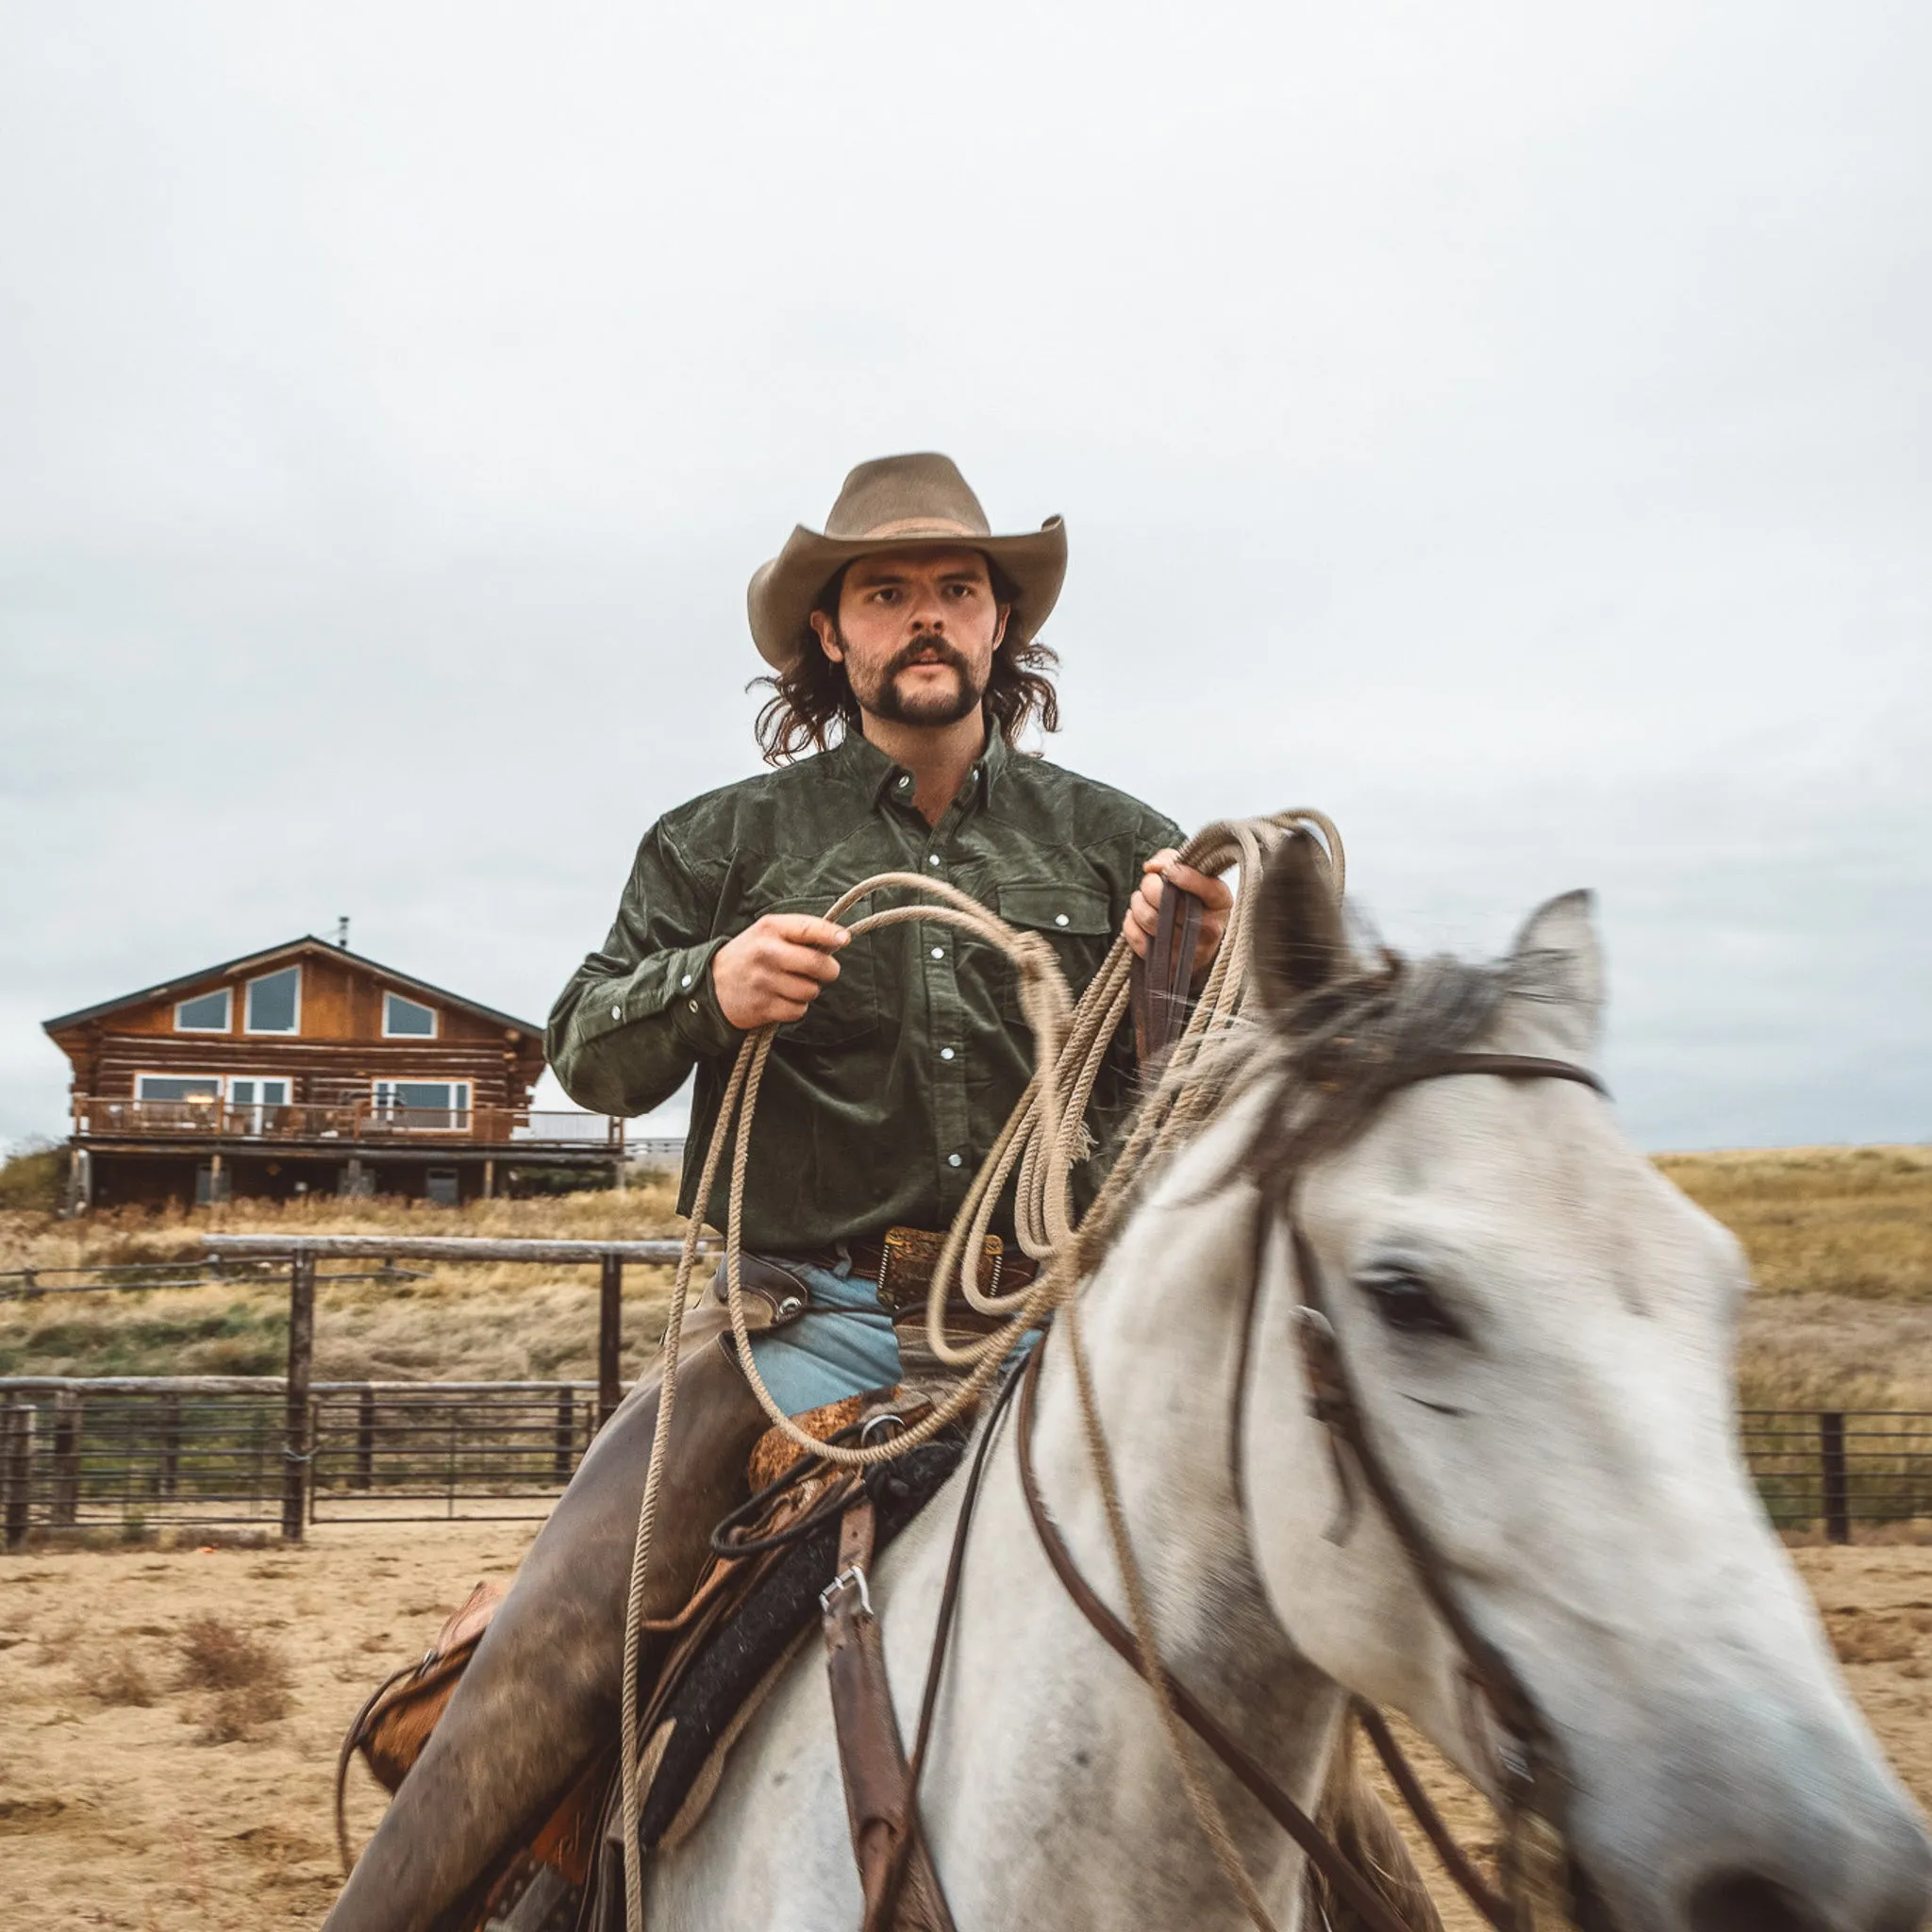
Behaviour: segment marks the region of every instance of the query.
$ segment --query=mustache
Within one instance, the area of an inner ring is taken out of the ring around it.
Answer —
[[[942,638],[935,636],[912,641],[891,658],[885,668],[884,678],[889,682],[912,665],[917,658],[929,658],[955,670],[962,678],[970,680],[971,667],[963,654]]]

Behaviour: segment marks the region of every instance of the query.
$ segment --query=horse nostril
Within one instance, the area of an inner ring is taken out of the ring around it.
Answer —
[[[1732,1872],[1707,1878],[1698,1885],[1690,1899],[1689,1922],[1693,1932],[1829,1932],[1825,1922],[1780,1884],[1754,1873]]]

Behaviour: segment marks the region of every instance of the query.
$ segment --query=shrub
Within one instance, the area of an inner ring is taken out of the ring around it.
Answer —
[[[178,1641],[181,1658],[181,1688],[218,1690],[243,1689],[272,1683],[287,1689],[290,1669],[280,1651],[271,1642],[210,1612],[190,1619],[182,1627]]]
[[[86,1688],[104,1705],[142,1707],[151,1707],[155,1700],[154,1687],[139,1658],[131,1649],[125,1646],[106,1658]]]
[[[258,1727],[289,1715],[291,1685],[288,1662],[277,1646],[210,1613],[194,1617],[182,1626],[179,1638],[181,1688],[213,1693],[199,1708],[199,1740],[211,1744],[248,1739]]]
[[[21,1212],[54,1213],[59,1209],[67,1179],[67,1149],[42,1141],[27,1141],[0,1165],[0,1209]]]
[[[201,1741],[213,1744],[246,1740],[263,1724],[287,1717],[291,1703],[285,1688],[268,1684],[255,1684],[225,1690],[215,1694],[203,1710],[196,1736]]]

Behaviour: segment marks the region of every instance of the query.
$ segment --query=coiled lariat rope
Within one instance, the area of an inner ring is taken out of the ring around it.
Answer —
[[[896,888],[938,901],[879,909],[849,924],[853,938],[905,922],[946,924],[995,945],[1018,969],[1021,1008],[1034,1040],[1036,1071],[978,1171],[935,1265],[927,1307],[927,1343],[940,1359],[969,1372],[926,1416],[885,1441],[858,1446],[823,1442],[799,1427],[772,1396],[755,1362],[741,1282],[740,1232],[751,1125],[777,1024],[752,1031],[741,1042],[712,1129],[676,1271],[665,1339],[658,1410],[637,1528],[625,1629],[621,1698],[621,1810],[627,1932],[644,1932],[641,1860],[638,1676],[645,1588],[675,1399],[681,1332],[708,1204],[735,1126],[724,1253],[728,1307],[741,1369],[774,1428],[822,1461],[857,1470],[892,1459],[927,1441],[974,1407],[1013,1347],[1050,1312],[1062,1307],[1085,1437],[1095,1470],[1133,1628],[1182,1784],[1203,1830],[1256,1926],[1274,1932],[1272,1921],[1195,1759],[1158,1659],[1149,1599],[1129,1539],[1078,1324],[1075,1290],[1092,1272],[1147,1166],[1212,1111],[1227,1087],[1226,1057],[1203,1054],[1237,1022],[1250,974],[1254,893],[1237,894],[1216,959],[1158,1084],[1140,1106],[1127,1140],[1087,1215],[1076,1222],[1072,1204],[1072,1168],[1090,1151],[1084,1115],[1107,1054],[1128,1011],[1132,950],[1120,936],[1075,1007],[1046,941],[1010,926],[968,894],[946,883],[908,873],[871,876],[843,893],[824,916],[838,923],[866,895]],[[1211,824],[1181,848],[1180,861],[1215,876],[1239,864],[1249,882],[1276,844],[1295,829],[1319,833],[1339,899],[1346,877],[1343,846],[1333,822],[1316,810]],[[1009,1294],[987,1293],[963,1257],[980,1255],[1001,1193],[1017,1165],[1015,1224],[1019,1246],[1039,1267],[1032,1283]],[[1006,1320],[1000,1329],[958,1346],[945,1335],[945,1308],[956,1289],[978,1313]]]

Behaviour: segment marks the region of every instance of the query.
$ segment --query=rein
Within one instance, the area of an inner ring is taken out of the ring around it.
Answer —
[[[1545,1907],[1564,1907],[1569,1884],[1562,1835],[1570,1783],[1560,1748],[1534,1698],[1508,1659],[1470,1620],[1449,1581],[1448,1567],[1413,1512],[1373,1441],[1335,1324],[1318,1259],[1299,1216],[1296,1188],[1291,1185],[1287,1202],[1275,1210],[1291,1240],[1299,1301],[1301,1349],[1309,1382],[1311,1413],[1328,1431],[1346,1495],[1344,1449],[1407,1555],[1425,1594],[1462,1652],[1466,1680],[1486,1704],[1499,1735],[1493,1762],[1506,1826],[1501,1875],[1513,1908],[1509,1919],[1491,1923],[1532,1929]],[[1542,1057],[1488,1053],[1456,1053],[1422,1062],[1389,1089],[1390,1093],[1434,1078],[1490,1074],[1512,1080],[1553,1079],[1580,1084],[1607,1098],[1607,1089],[1593,1072],[1577,1064]],[[1386,1727],[1371,1740],[1388,1763],[1383,1739],[1400,1754]],[[1397,1785],[1414,1809],[1407,1781],[1397,1774]]]

